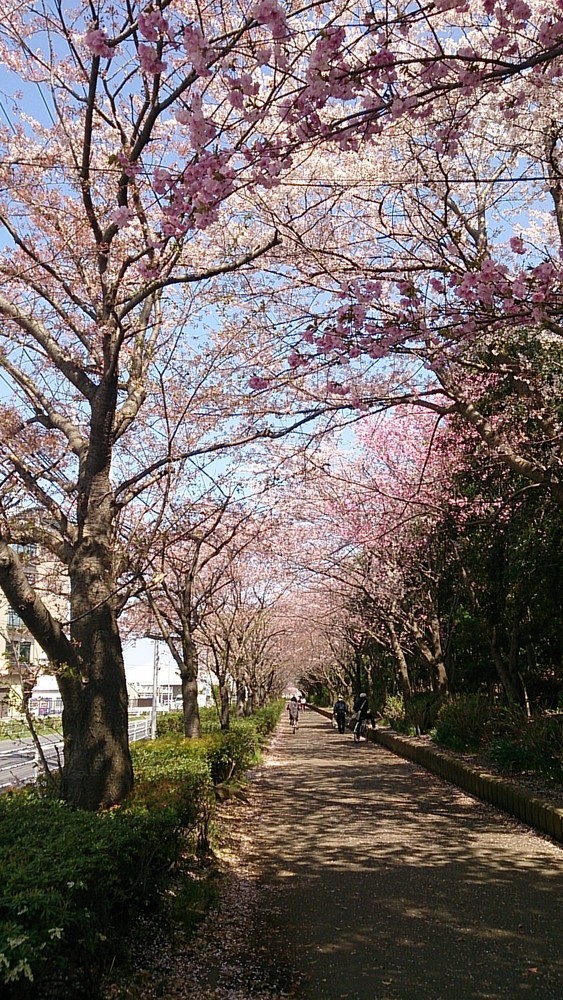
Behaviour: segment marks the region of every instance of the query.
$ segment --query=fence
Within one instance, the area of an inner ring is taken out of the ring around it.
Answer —
[[[0,793],[11,787],[32,783],[36,779],[41,767],[36,749],[30,737],[19,740],[5,741],[3,746],[0,742]],[[56,768],[61,762],[63,742],[60,738],[52,739],[44,736],[41,740],[43,752],[48,763]],[[134,719],[129,724],[129,740],[132,742],[151,737],[151,725],[150,716],[140,719]],[[6,747],[7,742],[12,745]]]

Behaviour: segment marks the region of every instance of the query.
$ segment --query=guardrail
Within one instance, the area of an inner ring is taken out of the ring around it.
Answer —
[[[41,766],[38,753],[30,737],[26,737],[20,741],[13,741],[15,745],[5,750],[0,750],[0,793],[10,787],[33,783],[36,779],[41,770]],[[135,719],[129,722],[129,741],[132,742],[151,737],[151,723],[150,716],[142,719]],[[58,767],[62,753],[63,743],[62,739],[56,739],[42,738],[42,748],[48,763]]]

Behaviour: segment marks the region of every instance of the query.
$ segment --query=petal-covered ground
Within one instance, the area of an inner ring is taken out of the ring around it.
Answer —
[[[218,899],[189,946],[181,939],[157,941],[142,963],[145,969],[122,997],[149,1000],[158,995],[172,1000],[278,1000],[289,995],[314,1000],[489,1000],[524,998],[560,1000],[563,995],[563,851],[560,846],[405,760],[369,743],[354,744],[350,734],[340,735],[318,714],[306,711],[294,736],[282,720],[263,764],[252,776],[245,801],[232,800],[220,808],[220,883]]]

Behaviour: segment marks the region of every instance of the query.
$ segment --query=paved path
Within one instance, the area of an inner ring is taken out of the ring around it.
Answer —
[[[293,995],[311,1000],[490,1000],[494,998],[529,998],[533,1000],[563,1000],[563,849],[522,825],[380,747],[337,734],[326,719],[309,710],[302,717],[299,731],[292,736],[283,720],[260,778],[267,803],[251,849],[262,880],[259,944],[283,968],[303,973]]]

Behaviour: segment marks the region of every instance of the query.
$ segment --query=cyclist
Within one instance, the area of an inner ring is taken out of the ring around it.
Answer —
[[[293,733],[297,730],[298,726],[299,706],[296,696],[292,696],[287,705],[287,709],[288,713],[290,726]]]
[[[342,696],[339,696],[333,707],[333,715],[336,722],[339,733],[345,733],[345,728],[346,716],[348,712],[348,707]]]

